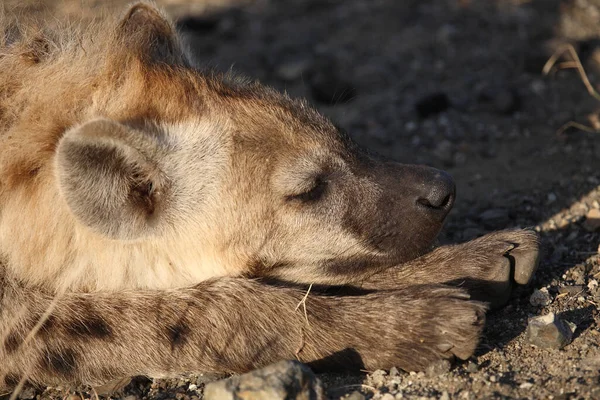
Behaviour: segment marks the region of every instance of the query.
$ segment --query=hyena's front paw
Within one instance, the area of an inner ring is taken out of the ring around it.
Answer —
[[[469,242],[456,246],[455,251],[457,250],[460,255],[458,267],[465,276],[454,281],[468,289],[474,299],[485,301],[490,303],[491,308],[498,308],[507,302],[514,284],[525,285],[530,282],[538,265],[540,250],[538,234],[532,230],[506,230],[494,232]]]
[[[375,358],[369,367],[375,368],[398,367],[407,371],[424,370],[430,365],[445,359],[468,359],[476,350],[485,322],[486,304],[471,300],[469,295],[461,289],[443,286],[418,286],[408,288],[401,294],[387,300],[385,305],[396,308],[395,312],[388,309],[386,313],[394,313],[386,320],[394,325],[382,327],[387,331],[377,339],[377,343],[369,347],[371,353]]]

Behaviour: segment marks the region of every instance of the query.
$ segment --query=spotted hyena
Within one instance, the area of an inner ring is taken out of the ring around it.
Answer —
[[[68,27],[52,30],[5,22],[0,65],[0,389],[11,390],[22,378],[40,384],[67,383],[98,384],[129,375],[170,376],[185,372],[243,372],[283,358],[296,358],[318,369],[399,367],[408,370],[420,369],[439,359],[470,357],[478,343],[487,306],[505,303],[512,283],[527,284],[536,266],[539,239],[532,231],[500,231],[461,245],[431,248],[455,198],[454,182],[446,173],[431,168],[388,162],[362,152],[347,136],[305,103],[233,76],[199,71],[184,51],[170,21],[150,5],[134,4],[120,18],[84,28]],[[297,306],[305,298],[306,315]]]

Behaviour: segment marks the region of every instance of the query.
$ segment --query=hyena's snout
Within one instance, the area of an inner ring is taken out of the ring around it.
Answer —
[[[424,180],[422,184],[417,186],[417,195],[415,201],[415,205],[418,211],[428,214],[437,219],[443,220],[451,209],[455,201],[456,189],[455,184],[451,176],[445,172],[428,167],[426,172],[432,178]]]
[[[448,173],[430,167],[418,165],[409,165],[390,162],[384,164],[381,176],[384,177],[383,187],[387,188],[388,200],[392,200],[396,205],[396,211],[402,211],[403,215],[408,216],[412,219],[427,221],[437,225],[443,221],[451,209],[455,200],[456,190],[454,181]],[[398,210],[399,206],[403,210]]]

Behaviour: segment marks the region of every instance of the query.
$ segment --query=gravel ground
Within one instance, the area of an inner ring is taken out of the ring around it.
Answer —
[[[444,242],[462,242],[494,230],[510,227],[535,227],[541,234],[545,253],[532,286],[516,291],[508,306],[490,315],[486,332],[476,356],[451,368],[426,373],[372,371],[366,375],[322,375],[331,397],[352,399],[435,398],[445,399],[506,398],[600,399],[600,316],[598,312],[600,272],[600,134],[571,130],[558,137],[555,132],[569,120],[598,127],[600,103],[587,93],[575,70],[560,70],[545,78],[540,72],[546,60],[559,45],[571,42],[579,54],[592,82],[600,82],[600,1],[518,0],[312,0],[200,1],[158,0],[177,16],[191,48],[206,64],[222,70],[232,68],[296,96],[307,97],[366,148],[403,162],[424,163],[448,170],[458,183],[458,200],[440,240]],[[571,343],[560,350],[533,348],[525,335],[529,318],[551,312],[576,326]],[[200,398],[205,377],[184,380],[155,381],[136,379],[124,390],[123,398]],[[55,13],[95,15],[99,1],[68,0],[18,4],[26,13],[37,13],[46,8]],[[66,392],[49,388],[41,398],[64,397]],[[534,290],[542,290],[541,300],[530,302]],[[24,397],[37,395],[31,390]]]

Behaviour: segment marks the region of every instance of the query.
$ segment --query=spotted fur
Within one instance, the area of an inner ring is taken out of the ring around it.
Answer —
[[[184,372],[239,373],[284,358],[297,358],[319,369],[398,367],[414,371],[442,358],[468,358],[475,350],[484,321],[485,304],[470,299],[468,291],[487,302],[484,289],[491,284],[503,302],[514,278],[525,284],[536,266],[537,236],[528,232],[504,232],[461,245],[429,251],[454,198],[453,184],[448,176],[434,169],[387,162],[361,152],[348,137],[308,105],[246,80],[198,70],[168,19],[148,3],[138,3],[117,18],[84,27],[33,28],[24,21],[5,25],[0,58],[0,371],[0,389],[11,389],[23,379],[40,384],[99,384],[129,375],[174,376]],[[308,284],[316,285],[305,299]]]

